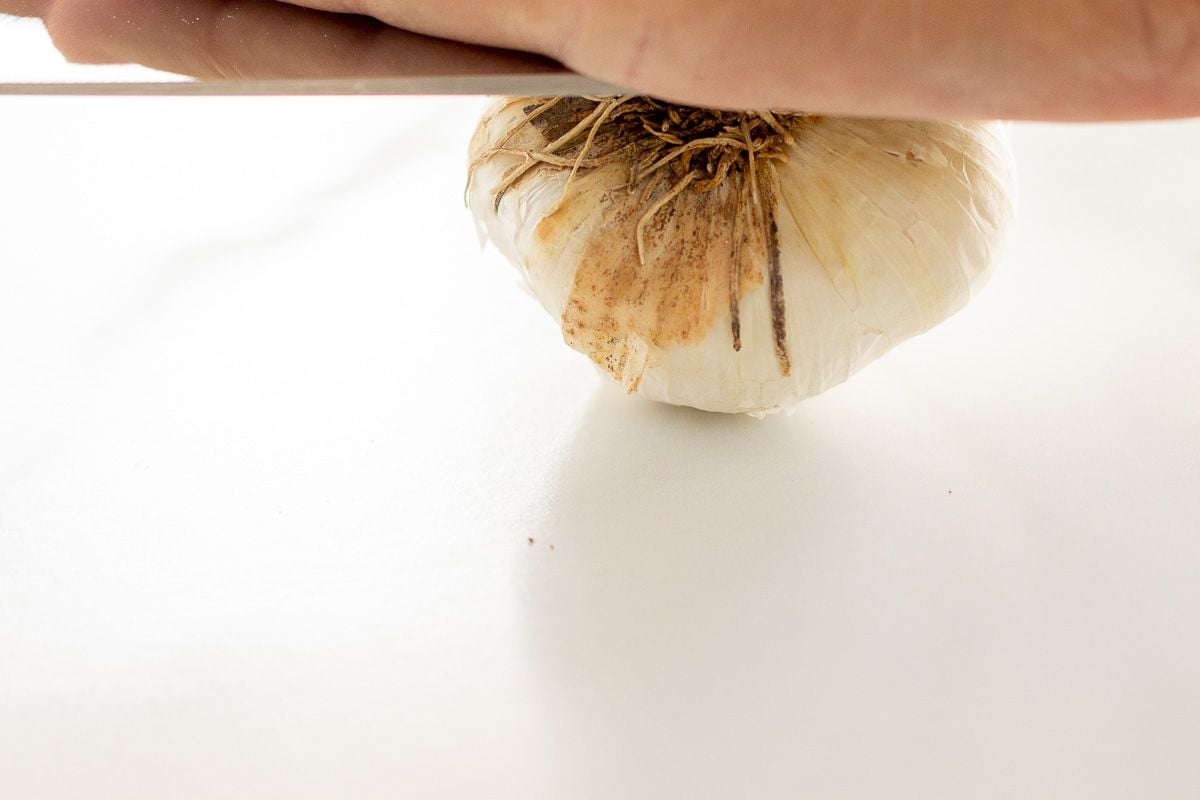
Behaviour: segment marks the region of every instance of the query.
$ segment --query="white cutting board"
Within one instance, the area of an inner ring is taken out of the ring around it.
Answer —
[[[22,100],[0,102],[0,796],[25,799],[248,798],[856,798],[1196,798],[1200,785],[1200,332],[1199,123],[1103,127],[1018,126],[1023,222],[994,283],[972,308],[789,417],[760,422],[661,408],[624,398],[567,347],[493,251],[481,253],[461,198],[464,149],[481,100]]]

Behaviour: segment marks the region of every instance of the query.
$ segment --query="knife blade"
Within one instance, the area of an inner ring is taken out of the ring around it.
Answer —
[[[171,80],[144,82],[92,82],[0,83],[0,95],[45,96],[259,96],[416,95],[527,95],[534,96],[577,95],[608,96],[628,93],[623,89],[564,69],[559,72],[426,75],[359,78],[283,79],[225,81]]]

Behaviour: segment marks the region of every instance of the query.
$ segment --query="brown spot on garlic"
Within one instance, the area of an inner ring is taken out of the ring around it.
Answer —
[[[645,226],[645,251],[639,254],[637,230],[647,211],[662,200],[682,178],[679,169],[662,170],[632,194],[624,191],[611,192],[599,226],[588,234],[562,316],[564,339],[617,379],[631,392],[636,391],[644,371],[654,365],[655,352],[672,346],[695,344],[706,338],[716,324],[735,314],[740,299],[765,281],[761,266],[770,262],[768,237],[763,226],[739,223],[745,177],[737,173],[709,192],[679,192]],[[534,234],[543,241],[571,235],[572,188],[556,212],[543,218]],[[734,326],[735,348],[740,336]]]
[[[497,212],[509,189],[541,169],[570,169],[561,201],[534,227],[535,240],[552,251],[580,253],[568,299],[563,308],[563,337],[633,391],[662,348],[703,342],[718,321],[727,317],[733,351],[742,351],[741,299],[769,278],[772,336],[781,375],[791,375],[775,212],[778,178],[774,164],[804,125],[804,116],[757,112],[738,113],[671,106],[644,97],[598,98],[560,97],[513,101],[524,119],[477,160],[503,154],[522,158],[507,169],[493,194],[493,207]],[[568,249],[569,237],[585,226],[589,232],[582,248]],[[602,188],[603,213],[594,214],[596,186]],[[622,180],[613,175],[613,169],[626,172]]]

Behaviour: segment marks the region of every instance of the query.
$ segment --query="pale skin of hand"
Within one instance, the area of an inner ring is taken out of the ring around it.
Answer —
[[[266,0],[183,0],[164,4],[145,0],[0,0],[0,11],[42,17],[60,49],[75,61],[132,61],[204,77],[310,75],[323,70],[344,75],[346,59],[363,65],[381,31],[294,7],[367,15],[401,28],[437,36],[540,53],[608,82],[678,102],[734,108],[768,108],[870,116],[1095,120],[1200,116],[1200,0],[583,0],[305,0],[297,5]]]

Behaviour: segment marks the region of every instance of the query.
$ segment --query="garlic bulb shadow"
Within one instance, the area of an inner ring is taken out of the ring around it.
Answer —
[[[807,588],[836,574],[837,536],[828,523],[828,498],[835,483],[852,482],[853,466],[840,460],[835,441],[808,431],[801,418],[759,421],[629,400],[607,386],[589,407],[551,491],[551,509],[541,528],[524,577],[524,618],[533,672],[548,682],[547,739],[571,743],[563,759],[587,752],[589,764],[564,764],[564,774],[591,776],[587,783],[560,787],[570,797],[709,796],[718,785],[730,797],[747,788],[745,773],[736,785],[720,783],[745,769],[770,781],[776,764],[788,768],[787,740],[768,741],[785,691],[804,674]],[[836,502],[845,502],[845,485]]]
[[[764,422],[637,402],[608,387],[596,395],[544,496],[549,507],[519,562],[518,595],[529,675],[537,682],[541,734],[558,781],[556,795],[575,798],[792,797],[799,787],[814,796],[912,796],[918,786],[944,796],[966,796],[995,748],[1031,740],[1027,722],[1045,700],[1021,681],[1037,663],[1026,632],[1038,624],[1011,584],[1014,564],[989,561],[996,544],[941,521],[940,501],[888,496],[890,458],[801,413]],[[897,503],[911,505],[904,523],[895,522]]]

